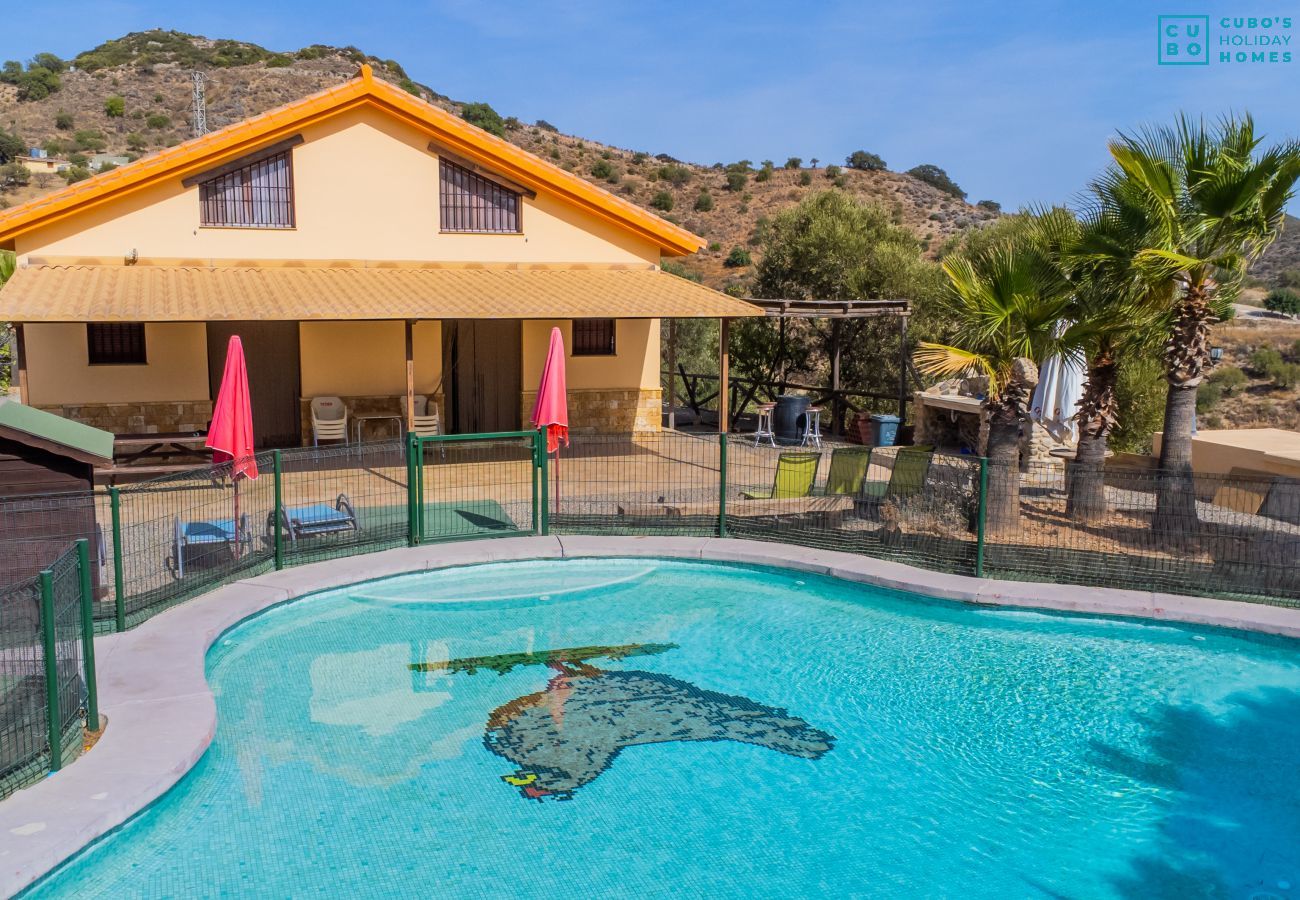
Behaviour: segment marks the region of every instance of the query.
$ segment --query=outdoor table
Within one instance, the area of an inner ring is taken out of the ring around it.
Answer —
[[[368,422],[376,421],[391,420],[397,422],[397,433],[400,438],[402,432],[404,417],[401,413],[378,413],[354,416],[356,440],[357,443],[361,443],[364,424]]]
[[[146,458],[156,457],[165,460],[175,460],[190,461],[196,464],[211,462],[211,451],[206,446],[207,432],[180,433],[120,434],[114,436],[114,456],[117,463],[129,465]]]

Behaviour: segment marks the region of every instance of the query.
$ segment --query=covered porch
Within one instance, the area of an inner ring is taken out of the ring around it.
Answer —
[[[444,433],[508,431],[526,424],[551,327],[561,327],[568,347],[571,415],[576,432],[657,431],[661,413],[659,317],[728,317],[758,314],[750,305],[646,265],[473,265],[346,262],[254,264],[236,261],[138,261],[130,265],[45,260],[18,270],[0,297],[0,315],[21,324],[17,385],[25,402],[120,434],[189,433],[205,431],[230,335],[239,334],[246,348],[258,443],[265,448],[312,444],[311,399],[338,396],[347,408],[349,436],[365,440],[394,436],[410,428],[417,396],[439,412]]]

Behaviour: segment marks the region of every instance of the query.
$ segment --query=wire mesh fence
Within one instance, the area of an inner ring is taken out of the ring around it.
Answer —
[[[975,575],[979,503],[979,464],[974,458],[942,455],[914,448],[866,448],[854,445],[831,448],[773,448],[731,442],[728,451],[725,529],[728,536],[791,543],[892,559],[942,571]]]
[[[628,435],[577,435],[550,460],[551,529],[563,533],[610,534],[716,535],[719,519],[720,473],[720,444],[716,436],[697,436],[671,432]]]
[[[415,530],[421,542],[430,542],[539,533],[542,529],[543,464],[537,454],[539,436],[535,431],[487,435],[459,435],[418,438],[412,443],[413,473],[418,481],[411,512],[416,516]]]
[[[73,544],[44,571],[0,590],[0,799],[76,757],[82,747],[82,731],[89,713],[95,720],[93,646],[91,641],[89,559]]]
[[[1300,481],[1266,474],[1170,476],[1155,470],[1109,467],[1093,473],[1034,463],[1006,481],[990,463],[990,497],[1005,484],[1019,485],[1018,514],[1003,522],[991,512],[985,540],[985,574],[994,577],[1221,596],[1290,605],[1300,604]]]

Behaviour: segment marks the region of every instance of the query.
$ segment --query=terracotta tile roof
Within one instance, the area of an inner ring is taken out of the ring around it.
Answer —
[[[548,193],[658,244],[666,255],[681,255],[694,252],[704,245],[703,239],[538,157],[384,81],[374,78],[369,65],[363,65],[358,75],[350,81],[91,178],[0,213],[0,246],[25,232],[162,181],[180,179],[283,138],[310,124],[364,105],[376,107],[422,131],[451,150],[536,191]]]
[[[473,267],[173,266],[159,265],[127,266],[39,265],[19,268],[0,292],[0,320],[20,322],[435,319],[449,318],[736,317],[762,314],[758,307],[654,268],[586,267]]]

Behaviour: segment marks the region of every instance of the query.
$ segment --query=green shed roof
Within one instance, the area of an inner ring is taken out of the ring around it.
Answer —
[[[72,455],[97,457],[109,463],[113,460],[114,437],[112,433],[25,405],[10,398],[0,398],[0,427],[12,432],[19,432],[41,440],[68,448]]]

